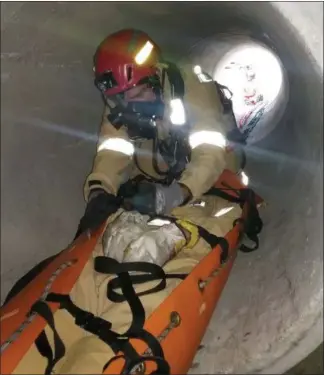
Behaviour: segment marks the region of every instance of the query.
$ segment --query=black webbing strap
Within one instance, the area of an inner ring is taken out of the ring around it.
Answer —
[[[149,361],[156,363],[157,368],[154,373],[165,374],[169,374],[170,370],[159,341],[150,333],[143,329],[145,321],[145,310],[132,284],[143,283],[148,281],[161,279],[161,282],[155,287],[147,291],[140,293],[142,295],[156,292],[165,288],[166,284],[166,278],[183,278],[187,276],[182,274],[166,275],[159,266],[152,264],[143,262],[127,263],[120,263],[111,258],[103,257],[97,257],[95,260],[95,271],[107,274],[117,274],[117,278],[111,280],[108,284],[107,292],[108,298],[115,302],[120,302],[127,301],[130,307],[132,315],[132,321],[128,330],[124,334],[119,334],[111,330],[111,323],[84,310],[74,304],[69,296],[52,293],[47,296],[47,301],[59,303],[61,309],[67,310],[75,319],[75,324],[89,332],[95,335],[111,347],[115,354],[123,351],[125,359],[125,364],[122,373],[127,374],[138,364]],[[152,356],[148,357],[140,356],[128,340],[132,338],[140,339],[145,342],[152,352]],[[147,274],[130,276],[128,272],[146,272]],[[116,288],[121,288],[122,293],[121,295],[112,290]]]
[[[45,372],[46,375],[51,373],[54,366],[53,361],[53,352],[50,344],[46,334],[44,329],[36,339],[35,341],[35,345],[41,355],[47,359],[47,366]]]
[[[134,372],[134,367],[141,364],[148,362],[152,362],[157,363],[155,364],[159,366],[161,372],[158,372],[158,368],[149,375],[160,375],[169,374],[170,372],[170,368],[168,364],[163,358],[159,357],[149,356],[151,357],[145,356],[140,356],[137,359],[129,361],[128,364],[121,373],[122,375],[126,374],[130,374],[133,369]],[[124,355],[119,355],[112,358],[107,362],[103,368],[103,373],[112,363],[121,358],[122,358],[126,359]],[[142,374],[142,371],[138,373]]]
[[[124,333],[125,334],[119,334],[111,330],[112,324],[108,321],[82,309],[74,304],[69,296],[70,295],[63,295],[54,293],[50,293],[46,299],[51,302],[56,302],[60,304],[60,308],[68,311],[75,319],[75,324],[80,327],[96,336],[111,347],[115,354],[121,351],[125,354],[126,363],[122,373],[126,373],[125,368],[129,369],[133,368],[133,363],[137,363],[140,357],[133,347],[129,342],[129,338],[135,337],[144,339],[144,341],[149,342],[152,352],[163,356],[163,355],[160,345],[153,342],[152,337],[144,334],[137,335]],[[135,308],[139,314],[141,320],[141,306],[137,305]],[[103,367],[106,368],[107,364]]]
[[[60,303],[60,309],[64,309],[70,313],[75,319],[75,323],[76,325],[93,334],[109,345],[115,353],[120,352],[122,344],[118,339],[119,335],[111,330],[112,324],[108,321],[99,317],[98,317],[91,313],[82,309],[73,303],[69,295],[65,295],[54,293],[50,293],[47,297],[47,301],[51,302]]]
[[[258,236],[263,228],[263,223],[260,217],[256,204],[255,197],[255,193],[250,189],[241,189],[240,192],[240,198],[248,205],[247,210],[247,216],[245,220],[243,220],[243,230],[248,239],[255,243],[254,247],[249,247],[243,244],[239,248],[241,252],[248,253],[257,250],[259,246],[259,240]],[[234,223],[235,225],[238,220],[242,219],[237,219]]]
[[[114,259],[104,256],[99,256],[95,258],[94,267],[97,272],[105,274],[117,274],[117,277],[109,281],[107,287],[107,298],[112,301],[118,303],[126,300],[124,293],[120,294],[114,291],[114,289],[122,288],[122,284],[126,280],[122,280],[124,273],[133,272],[140,272],[145,274],[131,275],[127,274],[129,279],[133,285],[141,284],[150,281],[161,280],[158,284],[149,290],[138,293],[137,296],[142,296],[158,292],[166,287],[166,279],[173,279],[171,278],[183,279],[188,275],[184,274],[166,274],[162,268],[156,264],[144,262],[134,262],[120,263]]]
[[[145,311],[141,302],[132,285],[160,279],[158,285],[144,292],[138,294],[143,295],[156,292],[166,288],[166,278],[178,278],[183,279],[187,276],[184,274],[178,274],[166,275],[162,268],[154,264],[142,262],[128,263],[120,263],[113,259],[105,257],[97,257],[95,260],[95,271],[107,274],[117,274],[117,278],[113,279],[108,283],[107,292],[108,298],[115,302],[120,302],[127,301],[130,307],[132,315],[132,321],[128,330],[124,334],[119,334],[111,330],[112,325],[110,322],[82,309],[73,303],[69,295],[65,295],[54,293],[49,293],[45,301],[37,301],[32,307],[30,313],[35,312],[44,318],[53,331],[54,337],[54,355],[44,329],[35,341],[35,344],[41,355],[47,358],[48,363],[45,371],[45,375],[51,374],[55,365],[65,354],[65,349],[64,344],[55,327],[54,317],[52,312],[46,302],[60,303],[60,309],[64,309],[70,313],[75,319],[75,324],[96,336],[111,347],[115,354],[122,352],[124,353],[125,363],[122,373],[127,374],[137,365],[148,361],[156,363],[157,369],[153,374],[170,374],[169,364],[165,360],[163,351],[159,342],[152,334],[143,329],[145,321]],[[145,342],[152,352],[152,356],[148,357],[140,356],[128,340],[132,338],[136,338]],[[129,272],[141,272],[146,273],[139,275],[129,275]],[[115,292],[117,288],[122,288],[122,295]]]
[[[47,304],[43,301],[38,300],[31,308],[30,313],[34,312],[41,316],[47,323],[52,330],[54,339],[54,354],[53,352],[46,335],[45,330],[44,329],[35,341],[35,344],[41,355],[47,359],[48,363],[44,373],[46,375],[50,375],[55,365],[60,359],[64,357],[65,353],[65,348],[64,344],[59,335],[55,327],[54,317],[52,312]]]
[[[244,201],[240,196],[236,197],[227,193],[226,193],[224,189],[216,188],[211,188],[211,189],[207,191],[204,195],[208,195],[217,196],[230,202],[240,204],[244,202]],[[239,190],[235,189],[228,189],[234,191],[235,191],[237,195],[239,194]]]
[[[223,263],[228,259],[229,251],[229,244],[227,240],[223,237],[219,237],[211,233],[204,228],[198,225],[197,226],[199,235],[210,245],[212,249],[216,247],[218,245],[220,245],[221,249],[220,262]]]
[[[240,204],[240,207],[243,208],[246,203],[248,205],[247,210],[247,217],[244,219],[239,219],[235,220],[234,225],[241,221],[243,225],[243,231],[247,237],[249,239],[256,244],[252,247],[249,247],[243,244],[239,247],[239,250],[246,253],[251,252],[258,249],[259,245],[259,240],[258,235],[261,231],[263,227],[263,223],[260,217],[256,204],[255,195],[254,191],[248,188],[236,190],[234,189],[228,189],[234,191],[238,194],[238,198],[226,193],[224,189],[215,188],[211,188],[205,195],[214,195],[232,202]]]
[[[187,276],[183,274],[166,275],[163,269],[155,264],[143,262],[138,262],[120,263],[114,259],[103,256],[95,257],[94,267],[97,272],[108,274],[117,274],[116,278],[109,281],[107,287],[107,296],[111,301],[119,303],[126,301],[130,308],[132,315],[132,321],[130,327],[122,336],[139,339],[145,342],[153,354],[148,357],[144,357],[135,352],[131,344],[128,341],[121,350],[125,353],[126,362],[122,374],[128,374],[135,365],[149,361],[156,363],[157,368],[154,373],[161,374],[169,374],[170,370],[169,365],[165,359],[163,351],[157,338],[143,328],[145,321],[145,311],[139,296],[141,296],[160,291],[166,287],[166,278],[183,278]],[[161,280],[158,285],[146,291],[137,294],[132,284],[140,284],[148,281],[159,280]],[[129,272],[141,272],[146,273],[143,275],[130,275]],[[119,288],[121,289],[122,294],[118,294],[113,290]],[[130,347],[133,349],[129,352]]]

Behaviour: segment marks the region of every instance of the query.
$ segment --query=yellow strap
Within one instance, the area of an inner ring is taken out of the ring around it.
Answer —
[[[193,248],[197,243],[199,239],[199,235],[197,226],[194,224],[190,222],[185,220],[180,219],[176,221],[176,224],[180,226],[186,230],[190,233],[190,238],[186,245],[187,248]]]

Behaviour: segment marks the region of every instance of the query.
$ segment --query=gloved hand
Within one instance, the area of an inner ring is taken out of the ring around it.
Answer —
[[[86,207],[84,215],[80,220],[77,232],[75,236],[75,239],[81,234],[87,230],[91,229],[92,230],[97,228],[112,214],[116,212],[121,205],[121,200],[113,195],[109,194],[105,191],[101,189],[94,189],[90,194],[88,203]]]
[[[141,182],[138,186],[137,193],[131,198],[125,199],[124,204],[125,208],[135,210],[142,214],[154,215],[155,214],[169,214],[172,210],[174,208],[182,204],[186,198],[183,188],[176,182],[169,186],[165,186],[160,184],[145,182]]]

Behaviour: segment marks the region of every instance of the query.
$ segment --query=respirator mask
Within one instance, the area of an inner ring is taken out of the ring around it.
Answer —
[[[105,73],[95,80],[95,84],[103,94],[103,98],[110,111],[109,115],[107,117],[111,124],[118,130],[122,125],[126,127],[130,139],[153,139],[156,135],[156,121],[163,118],[164,114],[164,103],[162,97],[162,88],[158,74],[139,81],[138,85],[145,85],[152,90],[155,99],[151,101],[137,100],[130,101],[125,99],[126,93],[122,93],[109,97],[105,96],[104,92],[110,88],[114,87],[116,84],[115,80],[111,72]]]
[[[117,85],[116,81],[111,73],[107,72],[95,79],[95,85],[102,91],[104,100],[110,111],[107,117],[111,124],[117,129],[123,126],[127,129],[128,135],[132,140],[153,139],[153,167],[157,174],[166,178],[166,184],[170,183],[182,173],[190,159],[191,150],[188,143],[189,129],[188,118],[187,120],[183,101],[184,93],[184,82],[180,72],[174,63],[167,63],[161,73],[161,77],[157,75],[152,76],[139,81],[138,85],[146,84],[152,91],[155,99],[151,101],[146,101],[126,100],[125,92],[109,97],[104,96],[104,92]],[[166,102],[164,102],[163,93],[164,81],[167,76],[171,89],[170,112],[170,126],[168,136],[163,139],[158,138],[157,122],[164,119]],[[157,157],[158,151],[168,166],[168,172],[161,171],[158,166]]]

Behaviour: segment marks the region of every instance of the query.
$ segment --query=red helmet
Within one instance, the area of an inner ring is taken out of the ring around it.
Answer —
[[[157,74],[157,64],[160,58],[160,49],[147,34],[141,31],[132,29],[124,29],[108,36],[99,46],[94,57],[95,85],[107,96],[115,95],[123,92],[143,82]]]

